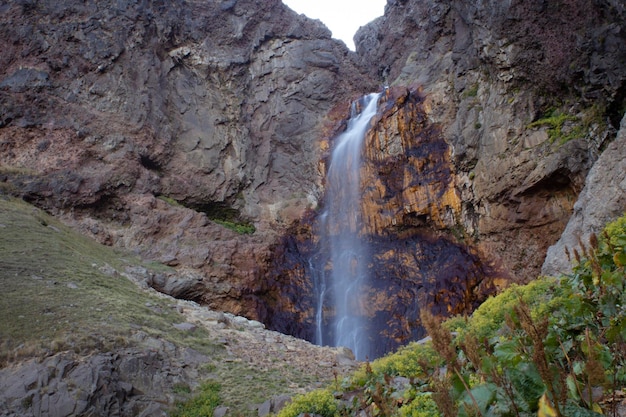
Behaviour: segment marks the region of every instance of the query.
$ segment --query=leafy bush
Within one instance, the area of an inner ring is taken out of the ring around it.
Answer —
[[[574,250],[575,265],[572,274],[558,279],[544,279],[525,287],[514,288],[482,305],[467,323],[457,320],[453,322],[461,331],[462,336],[454,340],[449,329],[451,324],[444,326],[427,312],[423,313],[422,320],[432,338],[436,350],[446,362],[446,373],[433,379],[435,390],[434,399],[444,416],[502,416],[507,415],[522,416],[539,414],[554,416],[593,416],[602,411],[598,402],[604,390],[616,391],[626,385],[626,292],[624,287],[626,279],[626,215],[607,226],[601,239],[592,236],[588,246],[581,243],[582,254]]]
[[[489,298],[478,307],[472,315],[471,320],[459,317],[449,319],[444,325],[450,331],[457,332],[461,335],[470,334],[480,341],[494,337],[504,322],[506,317],[521,300],[528,304],[534,310],[534,316],[545,316],[551,310],[557,308],[557,304],[553,303],[555,296],[555,292],[559,291],[558,279],[549,277],[542,277],[523,286],[513,284],[499,295]]]
[[[411,343],[406,346],[402,347],[396,352],[380,358],[369,364],[371,372],[378,375],[387,375],[392,377],[399,376],[410,378],[426,378],[428,370],[436,367],[441,364],[441,360],[430,343]],[[368,378],[368,374],[367,367],[365,366],[356,371],[352,379],[356,385],[363,386]]]
[[[407,400],[406,404],[401,406],[398,411],[399,417],[439,417],[440,415],[436,404],[432,397],[432,393],[428,392],[419,392],[413,397]]]
[[[278,413],[277,417],[296,417],[301,414],[306,413],[318,415],[325,417],[333,417],[338,414],[338,405],[334,396],[330,390],[320,389],[306,394],[297,396],[286,406]]]

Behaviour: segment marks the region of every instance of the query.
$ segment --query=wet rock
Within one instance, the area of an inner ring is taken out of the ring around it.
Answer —
[[[364,333],[370,335],[367,345],[370,350],[361,357],[376,358],[409,341],[421,338],[426,333],[420,325],[420,309],[431,309],[440,315],[468,313],[507,280],[507,272],[499,268],[488,254],[483,253],[463,236],[461,197],[456,187],[457,180],[449,146],[437,125],[431,124],[426,111],[427,103],[419,91],[400,88],[387,89],[365,140],[361,170],[360,229],[357,234],[368,245],[366,266],[367,276],[359,304],[363,310]],[[321,272],[332,269],[332,259],[328,249],[323,247],[320,235],[325,219],[313,213],[297,224],[272,253],[266,286],[257,294],[265,303],[261,318],[271,328],[309,340],[315,340],[319,323],[316,313],[320,295],[312,284],[320,279]],[[333,340],[333,326],[323,326],[322,340]],[[332,322],[333,312],[324,310],[322,320]]]
[[[616,8],[614,2],[603,2],[589,14],[585,1],[576,0],[559,10],[548,4],[497,2],[476,3],[408,0],[390,3],[384,16],[360,29],[355,38],[357,53],[363,64],[388,85],[401,86],[421,85],[426,98],[428,119],[441,127],[443,136],[449,145],[461,204],[460,225],[476,242],[481,251],[505,269],[513,281],[527,281],[539,275],[548,247],[555,243],[573,212],[573,205],[600,150],[611,140],[622,116],[626,57],[625,34],[614,30],[624,22],[624,7]],[[550,111],[561,106],[558,110],[576,120],[577,135],[564,123],[562,135],[548,134],[549,126],[529,127],[532,122],[550,117]],[[599,119],[591,116],[599,100],[606,104]],[[597,33],[606,33],[609,45],[601,46],[594,40]],[[576,105],[560,106],[565,101]]]

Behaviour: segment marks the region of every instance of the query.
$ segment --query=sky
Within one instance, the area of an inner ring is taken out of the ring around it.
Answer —
[[[342,40],[351,50],[355,49],[354,44],[352,39],[358,28],[383,15],[386,0],[283,0],[283,3],[293,10],[300,14],[304,14],[310,18],[321,20],[332,32],[334,38]]]

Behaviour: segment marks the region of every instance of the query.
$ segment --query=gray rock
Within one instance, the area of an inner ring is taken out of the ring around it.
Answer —
[[[179,323],[172,325],[177,329],[183,331],[189,331],[189,332],[193,331],[197,329],[197,326],[191,323]]]
[[[567,273],[571,271],[571,262],[566,258],[565,247],[572,255],[574,249],[580,251],[580,242],[588,246],[591,233],[598,235],[606,224],[620,216],[626,212],[626,116],[623,117],[617,138],[613,141],[601,155],[590,171],[586,179],[586,183],[574,207],[574,212],[558,242],[549,248],[542,270],[543,275],[557,275],[561,273]]]
[[[65,417],[72,415],[109,416],[165,416],[174,401],[172,394],[175,385],[182,380],[192,382],[191,378],[198,378],[197,373],[192,373],[190,368],[197,368],[207,357],[184,350],[175,349],[164,354],[133,349],[125,349],[116,353],[99,353],[83,357],[72,353],[62,353],[40,360],[31,360],[0,369],[0,415],[28,417],[40,416]],[[12,410],[13,414],[6,414],[6,410]]]
[[[283,394],[278,396],[274,397],[271,399],[272,405],[271,411],[274,413],[278,413],[280,411],[292,400],[292,396]]]
[[[160,292],[164,293],[176,298],[191,300],[198,299],[206,289],[203,283],[203,275],[188,270],[175,273],[158,273],[148,279],[148,285]]]
[[[222,417],[226,416],[229,411],[229,409],[228,407],[220,406],[216,408],[215,408],[213,412],[213,417]]]
[[[257,413],[259,417],[263,417],[267,416],[271,413],[272,409],[272,404],[271,400],[266,401],[257,407]]]
[[[20,68],[11,75],[0,82],[0,88],[5,87],[14,92],[20,92],[25,90],[50,86],[49,75],[47,72],[31,68]]]

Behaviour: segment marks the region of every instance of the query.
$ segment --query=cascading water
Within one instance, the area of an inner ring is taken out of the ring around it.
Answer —
[[[365,317],[364,298],[363,293],[368,282],[367,266],[368,258],[368,248],[366,242],[359,236],[361,217],[360,201],[361,195],[359,174],[364,137],[370,125],[370,120],[376,113],[380,92],[366,95],[359,103],[353,103],[351,117],[348,123],[347,130],[336,139],[336,144],[332,152],[326,180],[325,208],[319,219],[321,242],[320,249],[321,255],[311,262],[310,267],[313,274],[313,281],[316,300],[316,343],[323,345],[345,346],[352,349],[357,359],[364,359],[369,355],[370,345]]]
[[[426,308],[438,315],[468,314],[483,300],[497,290],[496,282],[506,276],[493,260],[485,261],[480,252],[458,237],[458,227],[451,228],[455,216],[461,216],[461,201],[456,189],[451,150],[437,125],[429,122],[425,99],[420,92],[394,88],[385,90],[384,98],[374,95],[363,97],[353,108],[346,132],[331,141],[333,151],[327,162],[326,192],[320,211],[308,211],[287,233],[273,252],[265,283],[259,293],[259,316],[269,328],[324,345],[342,345],[351,348],[359,360],[378,358],[413,340],[418,340],[426,334],[421,324],[420,312]],[[371,120],[376,113],[376,126]]]

